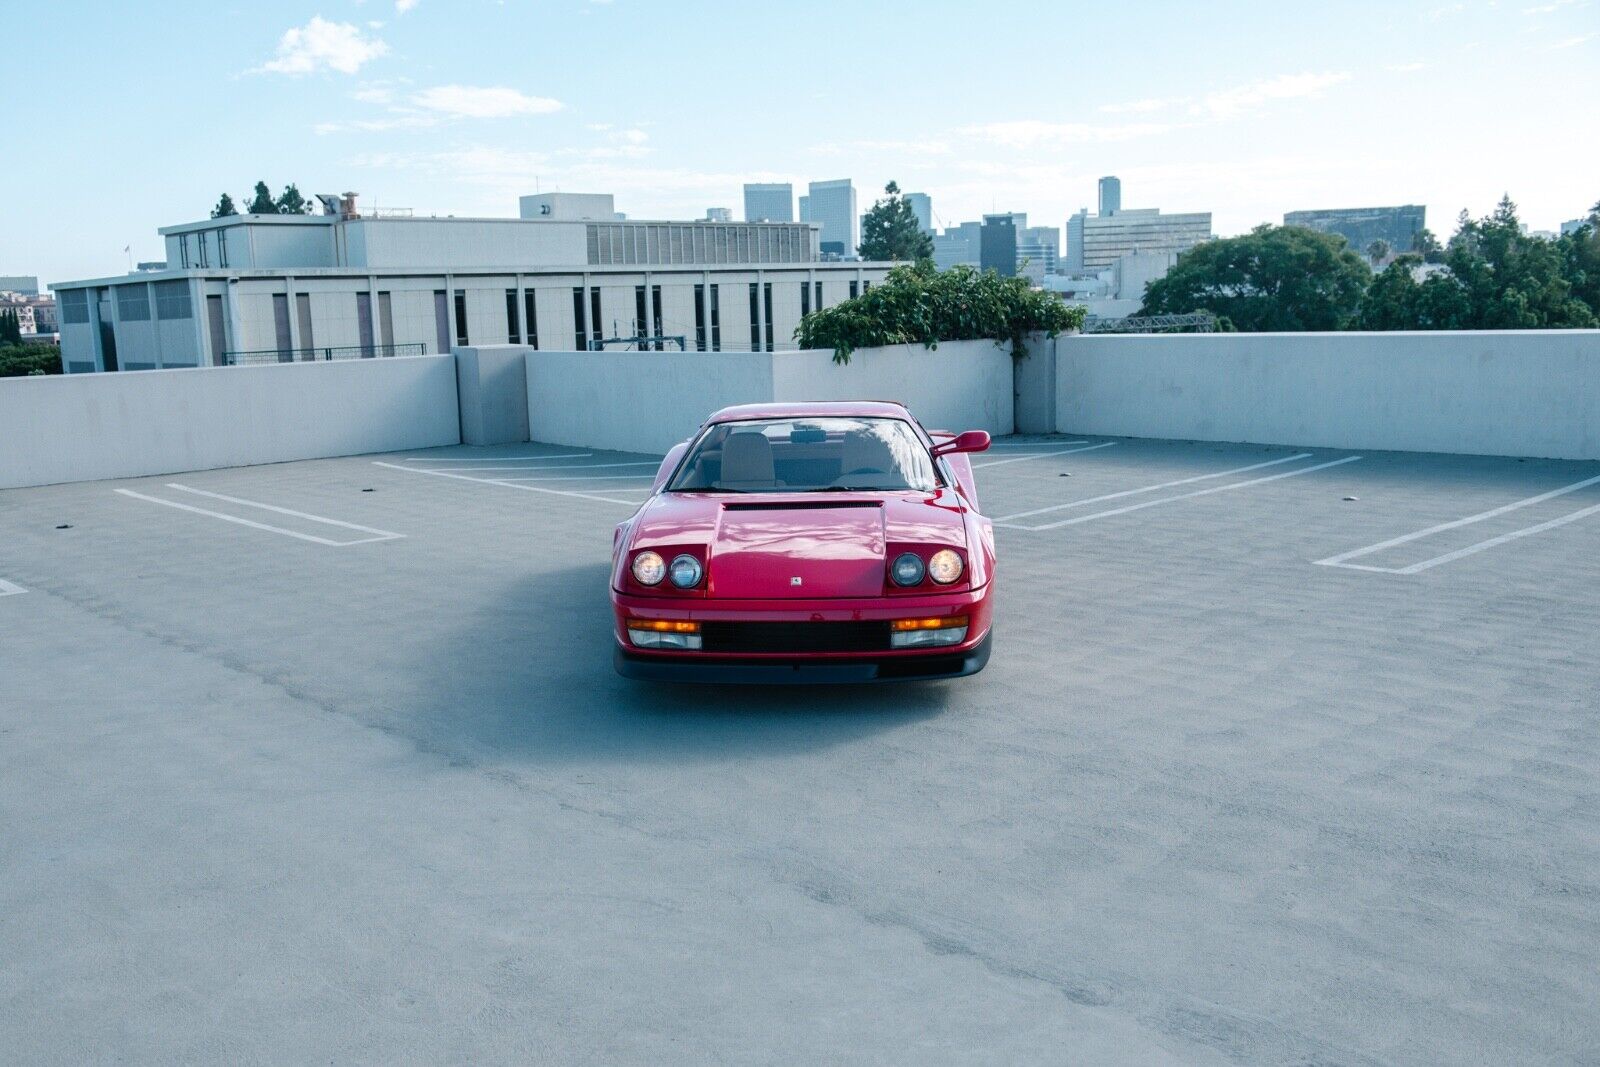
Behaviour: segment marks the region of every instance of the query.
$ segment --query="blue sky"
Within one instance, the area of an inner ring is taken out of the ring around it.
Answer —
[[[1120,175],[1127,207],[1214,211],[1217,232],[1230,235],[1298,208],[1424,202],[1431,228],[1446,237],[1462,207],[1480,215],[1509,190],[1534,228],[1553,229],[1600,198],[1600,0],[1284,4],[1280,1],[1192,3],[703,2],[652,0],[295,0],[253,5],[52,3],[11,12],[15,32],[0,82],[13,119],[10,158],[0,170],[0,273],[39,273],[46,281],[119,273],[133,259],[161,258],[155,227],[202,217],[224,189],[240,199],[258,177],[310,193],[356,189],[367,203],[445,215],[515,215],[517,194],[539,190],[610,191],[630,217],[700,217],[707,206],[741,207],[742,181],[854,178],[864,206],[887,179],[930,194],[941,224],[996,210],[1027,211],[1033,224],[1055,224],[1092,199],[1099,174]],[[31,143],[17,137],[29,115],[38,119]]]

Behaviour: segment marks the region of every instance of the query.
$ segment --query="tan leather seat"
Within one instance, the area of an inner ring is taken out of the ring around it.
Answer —
[[[766,436],[760,433],[747,431],[730,434],[722,444],[721,475],[717,484],[736,489],[758,489],[783,484],[776,481],[772,445]]]

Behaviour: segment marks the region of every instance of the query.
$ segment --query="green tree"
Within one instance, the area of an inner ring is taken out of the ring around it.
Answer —
[[[1010,340],[1014,356],[1025,356],[1025,335],[1038,332],[1052,336],[1081,326],[1085,309],[1068,305],[1056,294],[1032,289],[1024,277],[1001,277],[993,270],[980,273],[966,265],[939,272],[928,259],[892,268],[885,281],[858,296],[805,316],[793,335],[802,348],[833,349],[835,362],[846,363],[856,348],[919,343],[931,348],[941,341],[976,339]]]
[[[274,199],[267,184],[263,181],[258,181],[254,188],[254,196],[246,210],[248,214],[274,214],[279,213],[277,203]]]
[[[314,206],[304,198],[295,184],[289,183],[275,202],[278,213],[283,214],[308,214],[312,212]]]
[[[896,182],[890,181],[885,188],[885,197],[876,201],[863,220],[862,232],[863,240],[857,251],[863,259],[878,261],[917,261],[931,259],[934,250],[931,236],[922,230],[908,200],[902,195]]]
[[[1433,233],[1428,228],[1421,228],[1414,234],[1409,251],[1417,254],[1426,263],[1443,263],[1444,250]]]
[[[21,344],[20,318],[15,310],[7,310],[0,313],[0,345],[7,344]]]
[[[219,200],[210,213],[210,218],[217,218],[237,215],[238,213],[233,200],[229,194],[225,192],[220,195]]]
[[[1572,297],[1582,302],[1596,317],[1600,319],[1600,204],[1597,205],[1585,224],[1573,232],[1561,236],[1557,244],[1562,263],[1562,273],[1571,288]]]
[[[1369,243],[1366,249],[1367,256],[1374,266],[1390,255],[1391,250],[1388,241],[1381,239],[1376,239]]]
[[[1471,318],[1471,308],[1466,289],[1447,271],[1434,271],[1419,282],[1415,274],[1422,261],[1415,253],[1409,253],[1399,257],[1372,279],[1363,298],[1358,316],[1351,326],[1356,329],[1374,331],[1399,330],[1439,330],[1464,328]]]
[[[1444,261],[1466,292],[1471,313],[1463,327],[1481,329],[1531,329],[1593,326],[1597,320],[1595,309],[1574,294],[1574,280],[1586,285],[1586,278],[1569,278],[1561,244],[1523,234],[1514,203],[1506,194],[1490,215],[1474,221],[1463,212],[1456,234],[1452,237]]]
[[[62,373],[59,346],[51,345],[26,343],[13,345],[0,344],[0,377],[33,376]]]
[[[1244,235],[1205,242],[1182,254],[1170,273],[1148,286],[1141,315],[1182,314],[1205,310],[1230,321],[1240,332],[1339,330],[1352,321],[1372,273],[1366,262],[1348,247],[1344,238],[1303,228],[1262,225]]]

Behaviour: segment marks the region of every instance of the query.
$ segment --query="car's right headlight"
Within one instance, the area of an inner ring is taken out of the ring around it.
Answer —
[[[645,586],[654,586],[659,584],[666,575],[666,565],[662,557],[654,551],[647,550],[635,554],[631,567],[632,575],[636,581]]]
[[[891,576],[895,584],[904,587],[916,586],[922,582],[925,572],[925,568],[921,557],[913,552],[903,552],[892,561]]]
[[[960,554],[949,548],[934,553],[929,559],[927,567],[929,576],[937,583],[947,585],[953,583],[961,577],[964,565]]]

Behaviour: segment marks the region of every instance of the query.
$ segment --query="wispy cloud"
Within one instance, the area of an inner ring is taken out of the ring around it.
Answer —
[[[1102,105],[1098,110],[1104,113],[1115,114],[1145,114],[1169,109],[1187,103],[1187,98],[1146,98],[1132,101]]]
[[[482,87],[451,84],[426,88],[412,93],[402,101],[396,98],[393,90],[385,85],[377,84],[364,87],[352,95],[357,101],[385,106],[386,114],[373,118],[321,122],[313,128],[320,134],[350,131],[376,132],[399,129],[425,128],[462,120],[492,120],[553,113],[564,107],[560,101],[546,97],[532,96],[510,87]]]
[[[1554,43],[1550,47],[1554,50],[1565,49],[1580,46],[1596,38],[1596,34],[1591,33],[1567,38]]]
[[[330,71],[346,74],[356,74],[363,65],[386,54],[389,50],[387,44],[379,38],[366,35],[354,24],[329,21],[314,15],[305,25],[287,30],[278,43],[275,58],[263,64],[257,71],[297,75]]]
[[[1013,120],[962,127],[957,131],[963,135],[1018,149],[1120,141],[1168,132],[1174,126],[1160,123],[1136,123],[1116,125],[1101,125],[1081,123],[1057,123],[1038,120]]]
[[[1185,115],[1198,120],[1229,120],[1253,112],[1274,101],[1315,96],[1351,78],[1349,71],[1286,74],[1217,90],[1198,96],[1148,98],[1102,105],[1098,110],[1108,114],[1135,114],[1152,115],[1163,112]],[[1098,127],[1079,124],[1065,124],[1060,128],[1063,133],[1070,132],[1075,141],[1112,140],[1161,132],[1170,127],[1150,126]]]
[[[404,14],[412,10],[417,7],[419,0],[395,0],[394,8],[398,14]]]

